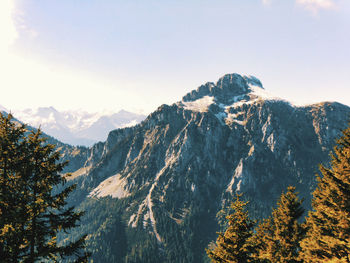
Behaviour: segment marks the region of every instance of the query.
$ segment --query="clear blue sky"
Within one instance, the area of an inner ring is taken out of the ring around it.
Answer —
[[[284,98],[305,103],[328,100],[338,101],[350,106],[350,0],[342,0],[173,0],[1,0],[0,8],[4,19],[0,19],[0,29],[8,28],[0,47],[0,56],[4,56],[0,68],[7,76],[0,81],[1,97],[0,104],[10,109],[41,106],[53,106],[59,109],[70,109],[81,108],[93,111],[103,109],[124,109],[149,113],[165,102],[169,104],[180,100],[183,95],[206,81],[215,81],[224,74],[234,72],[253,75],[260,79],[268,91]]]

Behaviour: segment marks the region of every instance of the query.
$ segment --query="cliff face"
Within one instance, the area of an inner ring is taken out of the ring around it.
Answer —
[[[310,194],[315,185],[315,174],[320,163],[326,163],[335,139],[346,126],[350,111],[349,107],[336,103],[327,102],[301,107],[297,107],[281,99],[270,96],[263,88],[261,82],[253,77],[241,76],[237,74],[229,74],[220,79],[217,83],[208,83],[184,96],[181,101],[170,106],[164,104],[147,117],[142,123],[131,128],[120,129],[111,131],[106,142],[94,145],[89,151],[84,165],[85,169],[75,178],[86,197],[86,202],[95,202],[89,209],[97,209],[106,196],[111,196],[121,210],[119,216],[127,232],[140,231],[153,238],[160,254],[160,262],[203,262],[204,248],[214,236],[217,229],[215,214],[232,199],[232,194],[237,191],[244,193],[245,198],[251,201],[250,209],[254,217],[260,218],[268,215],[280,194],[289,185],[295,185],[305,200],[305,207],[310,208]],[[129,240],[127,251],[131,252],[138,242]],[[102,231],[96,224],[95,231]]]

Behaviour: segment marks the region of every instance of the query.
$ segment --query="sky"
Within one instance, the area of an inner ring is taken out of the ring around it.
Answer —
[[[224,74],[231,73],[253,75],[259,78],[268,92],[297,103],[311,103],[321,101],[337,101],[350,106],[350,0],[344,0],[143,0],[0,0],[0,104],[10,110],[52,106],[60,110],[81,109],[92,112],[105,110],[116,111],[122,109],[145,114],[152,112],[163,103],[171,104],[179,100],[188,92],[209,81],[214,82]]]

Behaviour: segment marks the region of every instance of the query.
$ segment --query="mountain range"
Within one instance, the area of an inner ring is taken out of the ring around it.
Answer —
[[[336,139],[347,125],[350,112],[350,107],[334,102],[324,102],[302,106],[297,106],[283,99],[270,95],[256,77],[236,74],[227,74],[214,83],[209,82],[186,94],[182,100],[171,105],[162,105],[139,124],[130,127],[111,130],[105,142],[99,142],[90,147],[76,147],[61,145],[59,149],[64,150],[64,160],[71,160],[65,172],[73,172],[69,183],[76,183],[78,187],[69,202],[86,212],[79,228],[75,229],[68,235],[62,235],[58,241],[63,242],[67,239],[74,239],[83,233],[88,233],[88,243],[94,262],[209,262],[204,250],[216,238],[216,231],[220,230],[220,218],[216,214],[222,209],[226,210],[236,192],[243,193],[244,200],[249,200],[249,212],[253,218],[260,219],[269,215],[282,191],[293,184],[304,200],[304,208],[310,209],[311,194],[316,184],[315,175],[321,162],[327,166],[331,151]]]
[[[12,112],[15,117],[23,122],[35,127],[39,127],[46,133],[65,143],[73,145],[79,145],[90,146],[99,141],[105,141],[109,132],[117,128],[132,126],[142,121],[146,116],[122,110],[116,113],[106,112],[96,113],[92,113],[84,111],[59,111],[52,107],[39,107],[41,108],[34,109],[16,110]],[[0,107],[0,109],[7,111],[4,107]]]
[[[235,192],[242,192],[245,199],[250,201],[249,209],[252,217],[259,219],[269,215],[279,196],[289,185],[295,185],[304,201],[304,208],[310,209],[311,192],[316,185],[315,178],[320,163],[328,164],[329,154],[340,131],[346,127],[350,111],[350,107],[334,102],[325,102],[302,106],[296,106],[265,91],[261,82],[256,77],[227,74],[214,83],[208,82],[184,96],[182,100],[171,105],[162,105],[139,124],[132,127],[114,130],[109,133],[107,140],[81,152],[88,157],[82,167],[72,174],[79,187],[74,199],[79,208],[87,211],[81,227],[66,238],[72,238],[82,233],[89,233],[89,246],[93,253],[94,262],[208,262],[205,249],[215,237],[220,227],[216,214],[230,203]]]

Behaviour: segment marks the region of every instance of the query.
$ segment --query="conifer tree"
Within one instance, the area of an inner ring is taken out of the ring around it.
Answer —
[[[250,255],[253,248],[248,241],[253,233],[254,222],[250,219],[246,210],[246,206],[248,202],[241,201],[240,199],[241,195],[237,194],[236,199],[231,205],[233,213],[227,216],[228,223],[228,227],[224,233],[219,233],[216,243],[216,247],[211,250],[207,250],[207,255],[211,258],[212,262],[224,262],[241,263],[252,262]]]
[[[300,246],[300,242],[304,237],[305,233],[305,229],[302,224],[298,222],[305,210],[302,207],[302,201],[297,196],[295,192],[295,187],[289,186],[287,192],[282,194],[279,201],[277,207],[272,214],[274,226],[273,247],[272,252],[271,262],[288,263],[294,263],[301,262],[299,259]]]
[[[25,149],[23,140],[26,129],[24,125],[20,125],[13,122],[11,114],[4,116],[0,113],[0,257],[3,262],[17,262],[20,251],[19,243],[25,248],[23,230],[25,218],[22,205],[20,201],[22,197],[19,185],[20,185],[19,174],[15,170],[23,158],[22,152]]]
[[[0,115],[0,177],[0,238],[1,256],[7,257],[5,262],[42,262],[46,260],[53,262],[61,262],[75,258],[75,262],[87,262],[89,255],[83,251],[85,240],[85,236],[73,242],[62,245],[57,244],[57,233],[62,232],[67,232],[72,228],[76,227],[83,213],[74,211],[74,207],[67,207],[66,197],[77,187],[73,185],[63,188],[67,180],[60,174],[66,163],[59,162],[60,154],[55,150],[53,145],[47,144],[40,130],[30,132],[26,131],[25,126],[16,124],[11,120],[12,116],[4,117]]]
[[[266,263],[270,263],[271,261],[269,260],[270,256],[272,253],[272,248],[274,248],[270,245],[273,244],[273,229],[272,218],[268,218],[261,221],[256,228],[253,235],[249,240],[251,244],[254,244],[254,249],[252,252],[251,256],[253,260],[253,262]]]
[[[300,246],[300,242],[303,238],[305,234],[305,229],[302,224],[297,221],[302,215],[304,211],[301,205],[302,201],[297,196],[295,192],[295,187],[289,186],[287,192],[282,194],[277,204],[277,208],[273,210],[272,217],[262,222],[258,227],[254,235],[251,239],[252,243],[256,244],[256,249],[252,256],[258,262],[287,263],[295,263],[302,262],[299,258]]]
[[[342,137],[338,141],[331,154],[331,167],[327,168],[321,165],[320,170],[322,176],[317,175],[318,184],[313,194],[312,206],[313,210],[309,212],[308,216],[306,221],[309,229],[306,238],[302,241],[303,256],[304,262],[350,262],[350,125],[343,133]]]

